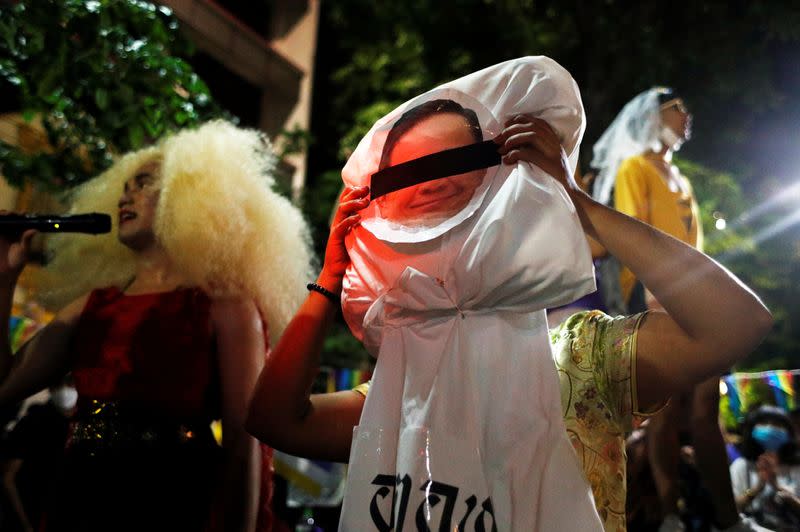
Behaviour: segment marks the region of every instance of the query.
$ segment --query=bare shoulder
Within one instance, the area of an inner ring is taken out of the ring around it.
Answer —
[[[217,319],[221,319],[228,315],[232,317],[239,317],[248,316],[259,313],[255,303],[251,298],[236,296],[223,296],[221,297],[211,297],[210,313]]]
[[[262,328],[262,321],[261,316],[255,302],[251,299],[246,297],[230,296],[216,297],[211,299],[210,312],[210,316],[212,324],[216,330],[237,330],[241,331],[247,329],[255,328],[259,330]]]

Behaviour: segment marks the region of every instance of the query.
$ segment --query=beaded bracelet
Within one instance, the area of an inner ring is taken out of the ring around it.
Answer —
[[[316,283],[309,283],[306,288],[310,291],[315,291],[321,294],[336,304],[340,304],[340,297],[334,293],[322,286]]]

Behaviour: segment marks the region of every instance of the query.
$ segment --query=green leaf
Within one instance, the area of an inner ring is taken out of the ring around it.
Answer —
[[[184,125],[189,121],[191,117],[190,113],[188,113],[184,111],[180,111],[175,114],[175,123],[178,125]]]
[[[97,106],[100,110],[105,111],[108,106],[108,93],[105,89],[101,88],[97,88],[94,95]]]
[[[129,149],[137,149],[142,146],[145,135],[144,128],[139,124],[134,124],[130,126],[128,133]]]

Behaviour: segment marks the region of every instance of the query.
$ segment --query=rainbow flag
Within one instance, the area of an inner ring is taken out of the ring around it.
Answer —
[[[776,375],[781,389],[785,394],[785,398],[788,411],[794,410],[797,406],[795,389],[793,385],[793,374],[789,371],[784,370],[782,371],[776,371]]]
[[[741,409],[741,400],[735,378],[733,375],[729,375],[722,378],[727,387],[727,395],[729,399],[729,407],[734,418],[738,420],[742,418]]]
[[[787,394],[784,390],[777,372],[769,374],[764,377],[766,381],[772,389],[776,405],[784,410],[789,411],[788,404],[786,398]]]
[[[332,393],[336,391],[350,390],[367,381],[371,378],[371,372],[362,370],[356,370],[348,368],[342,368],[322,367],[320,370],[323,387],[326,393]]]
[[[15,352],[37,332],[42,327],[32,320],[26,317],[11,315],[9,322],[9,339],[12,351]]]
[[[753,373],[736,373],[724,376],[721,380],[726,386],[726,394],[728,398],[728,408],[734,419],[741,420],[748,411],[762,403],[773,403],[786,411],[790,411],[798,407],[798,387],[795,382],[800,378],[800,370],[795,369],[791,370],[775,370]],[[770,393],[764,394],[766,387],[760,388],[753,386],[759,382],[766,384]]]

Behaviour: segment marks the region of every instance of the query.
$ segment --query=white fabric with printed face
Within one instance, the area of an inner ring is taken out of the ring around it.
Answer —
[[[339,530],[550,530],[601,530],[601,524],[562,421],[558,381],[549,346],[545,308],[568,303],[594,290],[594,275],[589,251],[573,206],[559,182],[529,162],[471,171],[398,190],[376,199],[362,213],[362,224],[351,232],[346,242],[352,261],[345,278],[342,300],[346,322],[377,360],[372,383],[352,444],[348,484]],[[480,142],[501,133],[500,125],[517,114],[531,114],[547,121],[560,137],[574,169],[585,124],[579,92],[569,73],[548,57],[527,57],[498,64],[441,86],[406,103],[376,123],[360,143],[342,171],[347,185],[367,185],[375,171],[437,152]]]

